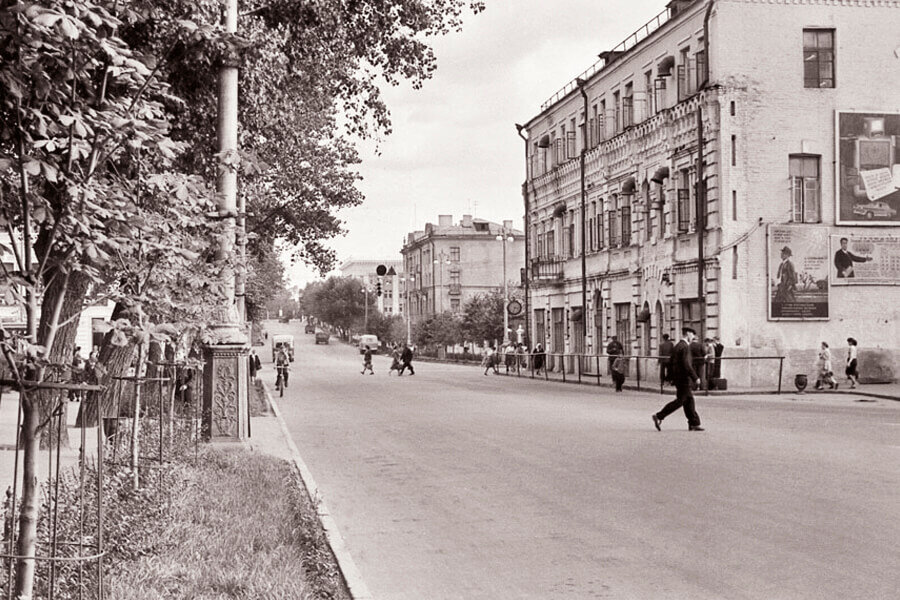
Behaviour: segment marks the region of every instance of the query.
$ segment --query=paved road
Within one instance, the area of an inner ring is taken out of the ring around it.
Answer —
[[[378,600],[615,598],[620,599],[896,599],[900,549],[900,402],[858,403],[850,396],[700,398],[698,407],[708,431],[689,434],[681,414],[668,418],[661,433],[654,430],[649,416],[663,403],[661,396],[627,392],[617,396],[604,389],[484,376],[477,368],[418,363],[415,377],[388,377],[386,358],[376,357],[374,376],[360,375],[361,361],[353,349],[336,342],[319,347],[295,325],[298,347],[291,388],[280,403],[289,428],[371,592]],[[262,376],[275,380],[270,366]]]

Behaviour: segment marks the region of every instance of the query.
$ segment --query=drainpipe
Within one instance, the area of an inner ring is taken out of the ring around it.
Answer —
[[[704,33],[704,54],[706,58],[704,68],[703,79],[699,86],[700,89],[706,88],[709,82],[710,68],[710,54],[709,50],[710,46],[709,35],[709,23],[711,16],[711,12],[713,8],[715,0],[710,0],[707,5],[704,18],[704,23],[703,27]]]
[[[704,297],[704,250],[706,219],[706,192],[704,182],[703,155],[704,139],[701,107],[698,103],[696,114],[697,120],[697,161],[696,165],[697,177],[696,187],[698,256],[697,263],[697,296],[700,309],[700,316],[701,340],[705,339],[706,333],[706,307]]]
[[[588,99],[585,88],[587,82],[579,77],[576,82],[583,100],[584,113],[583,146],[580,155],[581,217],[581,295],[582,316],[582,352],[587,352],[587,341],[588,329],[587,325],[586,278],[586,204],[585,162],[588,145]]]
[[[522,132],[526,130],[523,125],[515,124],[516,129],[519,136],[524,142],[525,154],[525,180],[522,185],[522,192],[524,204],[525,254],[524,287],[525,337],[524,342],[526,348],[531,348],[530,341],[531,318],[530,305],[530,238],[531,234],[530,227],[530,204],[528,192],[528,181],[529,177],[528,168],[528,137]]]

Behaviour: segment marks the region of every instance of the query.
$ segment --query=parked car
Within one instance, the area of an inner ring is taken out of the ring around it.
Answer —
[[[276,334],[271,336],[272,338],[272,359],[274,363],[279,350],[283,348],[288,352],[289,360],[293,362],[294,358],[294,339],[293,335],[283,334]]]
[[[330,338],[329,334],[320,330],[315,332],[315,343],[317,344],[321,343],[328,344]]]
[[[853,208],[853,214],[863,216],[868,219],[872,219],[877,217],[884,218],[891,218],[897,214],[897,210],[892,208],[885,202],[880,201],[863,204],[856,204]]]
[[[376,335],[364,334],[359,337],[358,345],[359,353],[363,354],[367,345],[368,345],[373,353],[377,353],[380,348],[380,342]]]

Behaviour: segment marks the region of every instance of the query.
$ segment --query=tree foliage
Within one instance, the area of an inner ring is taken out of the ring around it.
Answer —
[[[468,300],[464,305],[463,316],[461,327],[462,332],[466,339],[477,342],[485,340],[489,341],[503,338],[503,321],[504,299],[502,292],[491,292],[477,295]]]

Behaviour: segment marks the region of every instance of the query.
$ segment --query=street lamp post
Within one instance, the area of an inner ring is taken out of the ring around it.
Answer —
[[[411,346],[412,342],[411,337],[411,317],[410,294],[410,289],[411,285],[415,280],[415,275],[411,274],[401,279],[404,283],[406,294],[406,304],[405,308],[406,314],[407,336],[407,345]]]
[[[450,264],[449,256],[445,254],[442,249],[436,256],[432,263],[439,265],[439,291],[434,295],[439,295],[440,299],[439,303],[440,307],[440,313],[443,313],[443,297],[444,293],[442,272],[443,270],[443,264]]]
[[[368,286],[364,284],[361,291],[364,295],[364,334],[368,334]]]
[[[503,276],[504,298],[503,314],[504,320],[504,344],[508,344],[510,340],[509,338],[508,309],[509,299],[506,257],[507,253],[506,246],[508,242],[514,242],[514,237],[507,232],[505,227],[501,234],[497,235],[496,239],[502,243],[503,251]]]

